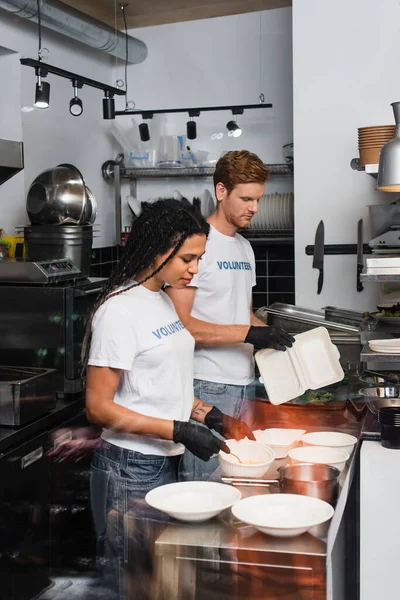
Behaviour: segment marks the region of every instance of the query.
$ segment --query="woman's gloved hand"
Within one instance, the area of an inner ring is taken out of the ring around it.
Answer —
[[[268,326],[265,327],[261,326],[251,326],[244,341],[246,343],[250,343],[259,348],[272,348],[277,350],[286,351],[287,347],[291,348],[296,339],[281,328]]]
[[[204,423],[209,429],[213,429],[221,435],[228,439],[240,440],[246,437],[252,440],[256,440],[252,432],[246,423],[242,421],[221,412],[218,408],[214,406],[211,411],[208,412],[204,419]]]
[[[173,441],[176,443],[181,443],[191,452],[202,460],[207,461],[221,450],[227,453],[230,453],[230,449],[224,441],[219,439],[215,436],[209,430],[199,425],[188,422],[174,421],[173,434]]]

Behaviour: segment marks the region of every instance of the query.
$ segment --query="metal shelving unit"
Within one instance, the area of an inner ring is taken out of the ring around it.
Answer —
[[[137,179],[181,178],[203,178],[212,177],[215,171],[215,166],[204,166],[156,168],[133,168],[125,167],[123,154],[119,154],[115,160],[109,160],[102,164],[102,175],[105,180],[114,182],[115,211],[116,217],[116,239],[117,245],[121,245],[122,241],[121,204],[121,179],[128,179],[130,182],[130,192],[132,196],[137,197]],[[294,235],[293,231],[279,231],[259,232],[254,231],[248,236],[248,240],[255,243],[272,239],[278,243],[287,243],[293,240]],[[276,177],[293,177],[293,166],[286,163],[268,164],[270,175]]]
[[[360,280],[364,282],[379,282],[383,283],[388,282],[399,282],[400,280],[400,274],[372,274],[362,273],[360,276]]]
[[[191,167],[146,168],[128,168],[130,167],[121,168],[121,177],[130,179],[149,178],[180,177],[209,177],[213,175],[216,167],[210,166],[193,166]],[[283,164],[274,164],[268,165],[271,175],[289,176],[293,176],[293,167],[285,163]]]
[[[376,363],[377,362],[381,362],[388,363],[386,362],[396,363],[400,362],[400,354],[386,354],[382,353],[374,352],[369,348],[369,344],[367,343],[362,348],[360,357],[361,361]]]

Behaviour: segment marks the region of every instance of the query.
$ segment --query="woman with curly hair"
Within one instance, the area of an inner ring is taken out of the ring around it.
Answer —
[[[125,597],[120,572],[127,564],[130,571],[130,581],[137,581],[151,569],[151,553],[146,545],[148,535],[147,526],[139,525],[137,519],[142,517],[145,524],[153,515],[143,501],[146,493],[155,487],[177,481],[178,465],[185,448],[206,462],[221,449],[230,452],[222,437],[239,439],[246,436],[254,438],[246,424],[222,413],[216,408],[193,397],[193,365],[194,339],[181,322],[170,299],[161,289],[166,284],[179,289],[187,286],[198,271],[198,263],[204,252],[209,225],[192,205],[169,199],[143,204],[143,211],[134,223],[122,257],[106,285],[90,319],[84,347],[84,363],[87,367],[86,409],[89,420],[103,428],[101,445],[94,452],[91,471],[91,488],[92,508],[97,538],[103,547],[101,553],[107,572],[116,576],[113,587],[118,598]],[[135,519],[132,527],[127,526],[127,516]],[[139,577],[132,577],[132,568]],[[213,435],[211,428],[221,436]],[[135,598],[141,597],[136,589]]]

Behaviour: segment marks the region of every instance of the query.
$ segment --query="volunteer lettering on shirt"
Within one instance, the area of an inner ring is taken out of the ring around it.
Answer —
[[[230,325],[235,324],[250,325],[250,309],[252,298],[252,287],[256,285],[254,252],[249,242],[239,234],[228,236],[221,234],[212,225],[206,245],[206,251],[199,265],[199,273],[195,275],[190,285],[197,288],[191,313],[193,317],[207,322]],[[206,346],[196,345],[194,373],[196,379],[236,385],[247,385],[254,380],[253,346],[244,343],[223,346]]]
[[[244,270],[252,270],[251,265],[249,262],[227,261],[217,261],[217,266],[218,264],[219,269]]]

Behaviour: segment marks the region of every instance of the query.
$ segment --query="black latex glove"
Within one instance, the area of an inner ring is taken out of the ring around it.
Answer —
[[[209,430],[199,425],[188,422],[174,421],[173,434],[173,441],[176,443],[181,443],[191,452],[202,460],[207,461],[215,454],[222,450],[227,453],[230,453],[230,449],[224,441],[219,439],[215,436]]]
[[[259,348],[272,348],[278,350],[285,351],[287,347],[291,348],[295,340],[291,335],[281,328],[268,326],[265,327],[261,326],[250,326],[249,330],[245,339],[245,343],[250,343]]]
[[[221,412],[218,408],[214,406],[211,411],[208,412],[204,419],[204,423],[209,429],[213,429],[221,435],[228,439],[232,439],[239,440],[247,437],[252,440],[256,440],[252,432],[246,423],[242,421]]]

